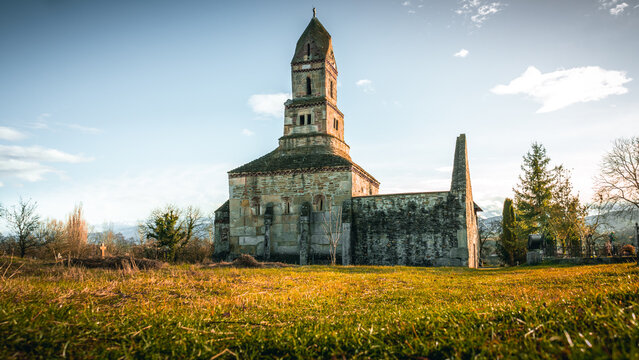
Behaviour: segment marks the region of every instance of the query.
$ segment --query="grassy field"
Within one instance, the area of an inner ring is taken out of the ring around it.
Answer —
[[[129,271],[71,268],[30,261],[14,261],[10,268],[2,267],[0,282],[0,358],[203,358],[411,358],[424,359],[465,358],[639,358],[639,331],[636,315],[639,311],[639,268],[628,264],[551,268],[546,267],[476,270],[453,268],[363,267],[332,267],[316,266],[268,269],[206,268],[197,265],[171,266],[159,270]]]

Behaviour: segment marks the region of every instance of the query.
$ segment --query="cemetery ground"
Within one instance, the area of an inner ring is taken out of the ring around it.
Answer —
[[[107,270],[7,258],[0,259],[0,358],[71,358],[75,359],[132,358],[420,358],[639,358],[639,268],[633,264],[550,267],[520,267],[493,269],[313,266],[274,268],[240,268],[199,265],[167,265],[157,269]]]

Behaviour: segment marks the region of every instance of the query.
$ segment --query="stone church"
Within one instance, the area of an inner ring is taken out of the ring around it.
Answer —
[[[481,210],[473,202],[468,164],[465,134],[457,138],[451,187],[449,191],[378,195],[379,183],[374,177],[351,159],[344,135],[345,125],[344,115],[337,106],[337,68],[330,35],[315,14],[297,42],[291,63],[292,97],[284,103],[285,110],[283,134],[276,149],[257,159],[228,172],[229,184],[229,199],[215,213],[215,253],[218,258],[231,259],[243,253],[250,254],[260,259],[302,264],[328,263],[330,249],[334,249],[338,262],[345,264],[436,266],[460,266],[477,267],[479,246],[476,212]]]

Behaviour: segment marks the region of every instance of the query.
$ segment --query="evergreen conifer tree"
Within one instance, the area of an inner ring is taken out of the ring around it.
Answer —
[[[516,218],[512,199],[506,198],[504,202],[502,217],[502,230],[498,245],[500,259],[510,265],[514,265],[518,262],[523,262],[525,251],[522,241],[518,240],[515,230],[516,226]]]
[[[549,167],[550,159],[546,154],[546,150],[543,145],[536,142],[532,144],[531,150],[523,157],[524,162],[521,167],[523,174],[519,176],[519,183],[517,187],[513,188],[515,195],[514,202],[518,218],[518,236],[522,238],[527,237],[528,234],[537,233],[543,234],[547,237],[553,237],[549,230],[549,220],[552,207],[553,187],[553,183],[554,179],[553,172]]]

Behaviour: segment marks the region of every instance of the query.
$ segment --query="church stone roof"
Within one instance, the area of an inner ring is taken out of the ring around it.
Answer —
[[[311,44],[311,60],[321,60],[326,58],[331,45],[331,37],[328,32],[316,17],[313,17],[305,30],[300,37],[297,43],[294,56],[291,63],[307,61],[304,57],[306,53],[306,44],[310,42]]]
[[[302,170],[328,168],[343,167],[349,167],[355,164],[349,160],[335,154],[321,153],[309,153],[293,154],[284,152],[277,149],[255,160],[230,171],[229,174],[256,173],[263,173],[290,170]]]

